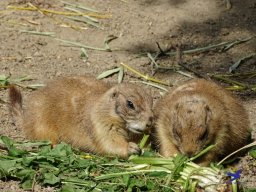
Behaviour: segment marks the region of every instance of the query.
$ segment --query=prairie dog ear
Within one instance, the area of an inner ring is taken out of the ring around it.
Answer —
[[[120,93],[118,87],[115,87],[115,89],[114,87],[110,97],[112,101],[113,100],[116,100],[118,97]]]

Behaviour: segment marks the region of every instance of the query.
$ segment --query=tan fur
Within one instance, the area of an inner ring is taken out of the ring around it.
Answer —
[[[248,115],[242,105],[228,92],[216,84],[212,82],[201,79],[194,79],[178,87],[163,97],[155,106],[156,122],[155,135],[157,142],[156,144],[159,148],[161,154],[167,157],[179,153],[185,154],[189,156],[193,156],[208,145],[215,144],[215,148],[199,159],[199,163],[207,165],[212,161],[217,161],[221,157],[225,156],[246,144],[250,135]]]
[[[104,154],[117,155],[124,158],[131,154],[139,153],[140,149],[136,144],[141,137],[143,132],[147,131],[152,122],[152,99],[145,90],[138,86],[131,84],[122,84],[111,87],[102,81],[98,81],[91,77],[87,76],[80,76],[76,77],[66,77],[50,82],[46,87],[34,92],[28,100],[27,108],[22,116],[23,122],[23,128],[26,134],[30,139],[45,140],[51,140],[53,144],[63,141],[83,150],[89,152],[100,154]],[[128,100],[133,103],[135,109],[130,109],[127,105]],[[10,92],[10,96],[16,92],[13,88],[14,93]],[[13,106],[17,106],[15,103]]]

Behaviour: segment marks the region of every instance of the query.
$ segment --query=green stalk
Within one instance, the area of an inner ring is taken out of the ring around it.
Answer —
[[[237,184],[236,180],[234,181],[232,181],[232,192],[237,192],[238,191]]]
[[[196,159],[206,153],[213,148],[214,148],[214,145],[211,145],[209,146],[200,152],[195,156],[191,158],[190,157],[190,161],[192,161]]]
[[[142,164],[159,165],[173,165],[173,158],[164,158],[148,157],[142,157],[136,156],[132,156],[128,159],[132,162],[136,164]]]
[[[145,135],[145,133],[142,139],[139,144],[139,148],[141,149],[144,148],[144,147],[148,140],[149,136],[150,135]]]
[[[103,180],[117,177],[125,175],[131,175],[142,174],[146,173],[159,172],[164,172],[161,170],[153,169],[150,169],[146,170],[139,170],[133,171],[123,172],[113,173],[102,175],[94,178],[97,180]]]
[[[91,186],[92,183],[90,182],[85,182],[87,181],[83,182],[76,181],[70,180],[64,180],[66,181],[61,181],[62,184],[68,184],[68,183],[80,186],[93,187],[97,186],[96,185],[95,183],[95,186]]]
[[[61,41],[69,46],[78,47],[88,49],[102,51],[110,51],[110,49],[102,48],[94,47],[85,45],[81,43],[70,41],[57,38],[55,38],[56,40]]]
[[[197,182],[192,182],[190,190],[190,192],[195,192],[196,190]]]

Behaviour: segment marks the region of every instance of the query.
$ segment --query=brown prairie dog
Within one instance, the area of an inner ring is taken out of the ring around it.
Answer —
[[[179,153],[185,154],[190,157],[199,152],[208,145],[215,144],[215,147],[206,154],[200,158],[198,162],[204,165],[208,165],[211,161],[216,161],[245,145],[248,141],[250,135],[248,115],[242,105],[229,93],[215,83],[201,79],[194,79],[178,87],[163,97],[155,106],[156,120],[155,136],[156,140],[156,144],[159,148],[160,154],[167,157]]]
[[[22,127],[27,137],[31,139],[42,140],[50,140],[54,144],[63,141],[83,150],[87,152],[91,152],[104,155],[116,155],[124,158],[131,154],[138,154],[140,150],[137,144],[138,140],[143,136],[143,132],[147,131],[152,122],[153,117],[152,106],[153,101],[151,97],[145,90],[138,86],[133,84],[121,84],[111,87],[107,84],[92,77],[88,76],[78,76],[74,77],[65,77],[50,82],[47,86],[32,93],[28,100],[27,108],[22,113],[21,100],[21,96],[18,90],[14,87],[10,87],[10,100],[14,111],[22,120]]]

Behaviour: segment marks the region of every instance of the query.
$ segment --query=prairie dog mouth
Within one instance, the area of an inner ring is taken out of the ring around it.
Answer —
[[[134,133],[139,134],[143,134],[145,132],[146,128],[143,124],[144,123],[132,122],[131,123],[127,123],[127,126],[126,126],[128,130]]]
[[[139,129],[129,128],[130,131],[137,134],[143,134],[144,130]]]

